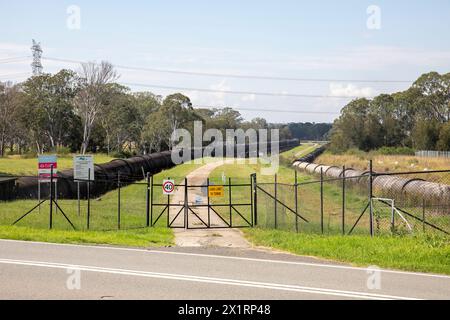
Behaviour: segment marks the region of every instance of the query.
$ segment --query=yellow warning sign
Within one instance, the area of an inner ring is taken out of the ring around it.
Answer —
[[[222,186],[209,186],[208,191],[209,197],[212,198],[217,198],[224,197],[224,187]]]

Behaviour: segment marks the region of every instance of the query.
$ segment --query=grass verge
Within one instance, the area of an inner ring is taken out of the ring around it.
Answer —
[[[0,226],[0,239],[46,242],[51,243],[76,244],[95,244],[112,245],[136,247],[160,247],[172,245],[174,236],[172,230],[165,228],[153,228],[133,230],[108,232],[94,231],[79,231],[47,230],[22,227]]]
[[[0,158],[0,174],[5,175],[25,175],[36,176],[38,169],[38,157],[29,159],[19,156],[10,156],[5,158]],[[72,153],[67,155],[58,155],[58,170],[62,170],[69,169],[73,167],[73,157]],[[105,154],[94,154],[94,160],[96,164],[100,164],[107,163],[115,158],[109,156]]]
[[[450,239],[441,237],[429,236],[401,237],[390,237],[386,236],[370,238],[366,236],[328,236],[297,234],[292,232],[260,229],[254,229],[244,230],[246,237],[255,245],[270,247],[300,255],[311,256],[349,263],[363,267],[376,265],[378,267],[418,272],[429,272],[450,275]]]

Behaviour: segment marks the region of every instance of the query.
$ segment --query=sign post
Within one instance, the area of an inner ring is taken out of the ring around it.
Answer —
[[[47,155],[39,155],[38,158],[38,201],[41,202],[41,183],[53,183],[57,184],[57,156],[55,155],[45,156]],[[40,205],[39,207],[39,213],[40,211]],[[52,191],[53,186],[51,186]]]
[[[38,156],[38,179],[39,203],[34,207],[14,222],[13,225],[15,225],[29,215],[47,201],[49,201],[50,208],[49,217],[49,228],[52,229],[53,227],[53,205],[55,205],[55,213],[61,213],[74,230],[77,230],[73,224],[68,217],[64,212],[59,205],[57,201],[57,189],[55,188],[57,184],[57,155],[53,156]],[[41,200],[41,193],[40,195],[41,187],[40,182],[50,183],[50,192],[49,199]],[[55,185],[53,184],[55,181]]]
[[[77,187],[78,209],[78,215],[81,216],[80,193],[80,182],[85,182],[88,184],[95,179],[94,168],[94,157],[90,155],[78,155],[74,157],[74,179],[77,183]]]

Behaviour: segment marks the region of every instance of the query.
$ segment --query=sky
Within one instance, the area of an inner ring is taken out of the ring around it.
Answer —
[[[381,93],[391,93],[405,90],[423,73],[433,71],[444,73],[450,72],[450,0],[415,1],[355,0],[289,1],[242,0],[214,1],[210,0],[120,1],[66,1],[56,0],[26,1],[20,0],[10,1],[0,0],[0,81],[22,81],[31,75],[31,40],[35,39],[42,44],[44,72],[54,73],[63,68],[80,69],[80,62],[105,60],[114,63],[120,76],[119,82],[127,85],[134,91],[148,91],[164,96],[179,91],[189,96],[196,107],[234,107],[240,110],[246,120],[262,116],[271,122],[330,122],[339,116],[340,109],[355,97],[372,97]],[[193,72],[197,74],[156,72],[155,69]]]

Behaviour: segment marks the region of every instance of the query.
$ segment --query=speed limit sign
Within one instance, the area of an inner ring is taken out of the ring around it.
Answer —
[[[172,195],[174,193],[175,189],[175,181],[173,180],[164,180],[163,185],[163,194],[166,195]]]

